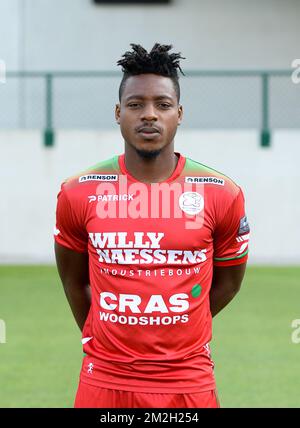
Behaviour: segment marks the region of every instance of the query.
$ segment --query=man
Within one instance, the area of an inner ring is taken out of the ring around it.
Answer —
[[[116,106],[115,116],[125,142],[125,153],[98,164],[64,183],[58,196],[55,247],[57,265],[67,298],[82,334],[84,355],[75,407],[219,407],[209,346],[211,338],[212,318],[230,302],[240,288],[247,260],[249,228],[244,210],[243,191],[231,179],[212,169],[174,152],[174,138],[183,116],[178,78],[180,54],[168,53],[172,46],[155,44],[150,53],[139,45],[131,44],[133,50],[125,53],[119,63],[124,73],[119,92],[119,102]]]

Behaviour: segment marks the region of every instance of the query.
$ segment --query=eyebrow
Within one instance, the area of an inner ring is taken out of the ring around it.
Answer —
[[[133,95],[129,96],[126,98],[125,99],[127,102],[131,100],[132,99],[143,99],[147,98],[143,95],[140,95],[136,94],[138,95]],[[168,100],[173,101],[173,98],[171,96],[167,95],[160,95],[154,97],[155,100],[166,99],[170,99]]]

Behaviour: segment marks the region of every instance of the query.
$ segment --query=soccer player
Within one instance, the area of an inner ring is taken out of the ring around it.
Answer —
[[[174,151],[174,137],[184,114],[180,104],[179,69],[180,53],[168,53],[173,46],[156,44],[149,53],[140,45],[132,44],[132,50],[125,53],[117,64],[122,66],[123,76],[119,89],[119,101],[114,111],[124,140],[125,148],[124,153],[101,162],[64,182],[58,196],[55,235],[55,250],[58,269],[67,298],[81,332],[84,355],[74,407],[135,408],[139,407],[182,408],[219,407],[209,344],[212,334],[212,318],[228,304],[240,289],[247,261],[249,230],[241,188],[225,175]]]

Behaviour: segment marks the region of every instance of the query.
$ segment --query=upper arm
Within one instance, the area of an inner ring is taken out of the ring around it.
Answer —
[[[69,249],[55,242],[55,254],[58,271],[63,284],[71,284],[80,286],[89,284],[89,272],[88,253],[80,253]]]
[[[246,262],[241,264],[232,266],[214,266],[213,273],[212,288],[217,288],[222,287],[225,294],[226,290],[229,294],[233,293],[234,294],[238,292],[241,286],[244,276],[246,268]]]

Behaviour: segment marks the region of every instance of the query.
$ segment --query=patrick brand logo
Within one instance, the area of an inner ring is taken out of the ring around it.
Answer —
[[[87,175],[84,175],[79,177],[79,182],[94,181],[118,181],[118,175],[104,174],[91,174]]]
[[[110,194],[104,195],[100,194],[102,195],[89,195],[88,197],[89,203],[103,201],[103,202],[120,201],[132,201],[134,196],[133,194]]]

